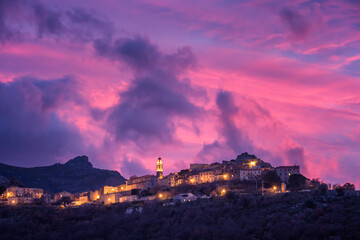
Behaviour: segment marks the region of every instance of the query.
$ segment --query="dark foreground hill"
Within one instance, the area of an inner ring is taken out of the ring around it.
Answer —
[[[48,190],[52,193],[63,191],[67,191],[73,193],[81,192],[98,189],[102,186],[107,185],[117,186],[125,183],[125,179],[116,171],[105,170],[94,168],[89,161],[87,156],[79,156],[63,164],[58,163],[51,166],[25,168],[12,166],[0,163],[0,176],[10,179],[17,178],[26,187],[32,187],[41,188],[45,190]]]
[[[130,204],[126,203],[109,206],[98,205],[84,206],[77,208],[60,209],[50,206],[20,206],[16,207],[0,206],[0,239],[125,239],[129,240],[136,239],[174,239],[195,240],[208,239],[250,239],[277,240],[300,239],[304,240],[327,239],[331,240],[350,239],[360,239],[360,197],[339,197],[315,196],[305,193],[291,193],[272,197],[229,197],[221,199],[201,199],[197,201],[179,205],[163,207],[162,203],[154,201],[144,205],[142,213],[126,215],[125,211]]]

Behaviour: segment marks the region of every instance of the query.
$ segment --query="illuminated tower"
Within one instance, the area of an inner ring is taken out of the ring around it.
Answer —
[[[157,177],[160,179],[164,178],[163,177],[163,165],[161,157],[159,157],[157,161]]]

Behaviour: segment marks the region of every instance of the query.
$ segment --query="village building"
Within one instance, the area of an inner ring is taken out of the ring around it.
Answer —
[[[66,197],[70,198],[71,200],[71,193],[64,191],[57,193],[54,195],[54,201],[56,202],[60,200],[61,198]]]
[[[76,205],[81,205],[87,203],[89,203],[91,201],[90,198],[90,193],[92,192],[81,192],[83,193],[79,193],[71,194],[71,199],[73,204]]]
[[[32,201],[36,198],[41,198],[43,194],[43,189],[35,188],[14,187],[13,187],[8,187],[10,188],[7,188],[4,194],[4,196],[7,200],[7,204],[9,205],[26,204],[32,203]]]
[[[95,190],[97,191],[90,191],[89,194],[89,200],[93,202],[94,201],[96,201],[100,199],[100,190]]]
[[[201,169],[208,168],[209,166],[209,164],[201,164],[197,163],[194,163],[190,164],[190,169],[192,170]]]
[[[205,170],[199,173],[199,183],[207,183],[214,182],[214,174],[213,170]]]
[[[138,189],[145,190],[149,189],[157,185],[158,179],[158,177],[153,175],[147,175],[139,177],[135,176],[129,177],[131,178],[127,181],[126,182],[126,187],[127,191],[134,189]]]
[[[127,191],[126,184],[122,184],[122,185],[117,186],[117,190],[118,192],[123,191]]]
[[[172,181],[172,175],[174,174],[170,174],[166,176],[161,179],[158,180],[158,185],[167,187],[171,187]]]
[[[163,165],[161,157],[159,157],[156,165],[157,169],[157,175],[156,175],[158,179],[162,179],[163,177]]]
[[[102,194],[106,194],[118,192],[118,187],[109,186],[105,185],[107,186],[103,186],[102,190]]]
[[[296,165],[292,166],[280,166],[275,168],[277,174],[280,178],[282,182],[288,182],[289,177],[293,174],[300,174],[300,167]]]
[[[263,172],[262,169],[243,169],[241,170],[240,171],[240,180],[254,180],[261,176]]]

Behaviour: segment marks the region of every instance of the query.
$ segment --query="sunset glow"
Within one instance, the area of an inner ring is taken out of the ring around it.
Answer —
[[[210,163],[233,159],[239,154],[248,152],[275,166],[284,165],[299,165],[304,176],[342,184],[349,181],[359,186],[360,154],[360,1],[345,0],[247,1],[209,1],[205,4],[197,1],[114,1],[110,0],[100,1],[16,1],[0,1],[0,162],[12,165],[29,167],[63,163],[76,156],[87,155],[95,167],[117,170],[126,178],[135,175],[156,174],[156,159],[161,155],[164,175],[186,168],[192,163]],[[250,162],[251,167],[256,167],[256,162]]]

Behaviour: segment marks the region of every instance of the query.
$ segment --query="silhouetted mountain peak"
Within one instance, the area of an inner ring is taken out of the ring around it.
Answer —
[[[74,168],[92,168],[93,166],[89,161],[88,157],[86,156],[79,156],[72,159],[70,160],[63,165]]]
[[[47,166],[28,168],[17,167],[4,164],[0,164],[0,175],[7,179],[11,179],[15,178],[26,187],[34,187],[41,188],[45,190],[50,190],[51,193],[56,193],[62,191],[67,191],[72,193],[85,192],[91,190],[96,190],[105,185],[116,186],[126,183],[120,172],[94,168],[87,156],[78,156],[63,164],[58,163],[51,166]],[[2,178],[0,178],[1,183]]]

